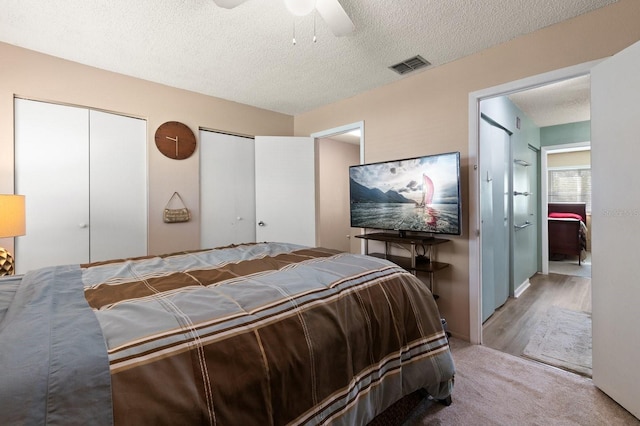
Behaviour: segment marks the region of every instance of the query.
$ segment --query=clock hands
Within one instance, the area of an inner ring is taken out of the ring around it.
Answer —
[[[156,146],[162,155],[170,159],[181,160],[188,158],[193,154],[197,146],[197,141],[193,132],[189,127],[182,123],[174,121],[170,121],[164,123],[157,128],[155,135]]]
[[[177,159],[179,154],[178,151],[178,144],[179,144],[178,140],[178,136],[177,136],[174,138],[172,138],[168,136],[166,136],[166,138],[175,142],[176,144],[176,157]]]

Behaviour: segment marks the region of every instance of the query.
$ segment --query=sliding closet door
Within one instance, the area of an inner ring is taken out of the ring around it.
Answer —
[[[90,110],[89,152],[90,164],[89,170],[90,182],[90,213],[91,217],[90,236],[90,258],[92,262],[116,258],[142,256],[147,254],[147,202],[146,121],[114,114]]]
[[[26,195],[26,235],[16,238],[15,256],[17,273],[22,274],[29,270],[50,265],[87,262],[89,258],[89,168],[87,142],[89,131],[89,112],[85,109],[25,100],[15,99],[15,178],[16,194]]]
[[[207,131],[200,131],[200,173],[201,207],[201,248],[217,247],[235,243],[255,242],[256,238],[255,223],[255,204],[254,139]]]
[[[509,295],[510,276],[509,271],[509,204],[508,200],[510,151],[509,142],[509,136],[505,130],[494,125],[483,117],[480,121],[480,173],[482,177],[481,186],[481,212],[482,268],[482,322],[486,321],[498,307],[505,303]]]

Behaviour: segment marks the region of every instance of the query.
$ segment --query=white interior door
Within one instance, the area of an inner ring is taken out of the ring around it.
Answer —
[[[274,137],[260,136],[255,138],[256,222],[256,241],[274,241],[295,243],[314,247],[316,243],[315,182],[315,142],[313,138],[303,137]]]
[[[232,243],[256,242],[255,215],[255,158],[254,139],[208,131],[200,131],[200,164],[201,248],[212,248],[232,244]]]
[[[592,260],[593,380],[596,385],[634,415],[640,419],[640,369],[637,364],[640,351],[640,308],[640,285],[638,285],[637,258],[640,229],[637,222],[640,215],[640,176],[637,163],[640,156],[639,129],[640,105],[637,98],[640,93],[640,43],[636,43],[595,67],[591,72],[592,211]]]
[[[146,121],[140,119],[91,110],[90,115],[90,168],[90,258],[91,262],[120,258],[143,256],[147,254],[147,196]]]
[[[51,265],[89,262],[89,154],[88,145],[89,123],[88,110],[80,108],[19,99],[15,99],[15,179],[16,193],[26,196],[26,235],[16,238],[15,256],[16,262],[16,273],[21,274],[33,269]]]

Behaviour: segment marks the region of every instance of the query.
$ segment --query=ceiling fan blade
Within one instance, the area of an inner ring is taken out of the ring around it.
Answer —
[[[344,36],[350,34],[355,30],[355,26],[338,1],[339,0],[317,0],[316,7],[317,11],[330,28],[335,36]]]
[[[231,9],[247,1],[248,0],[213,0],[213,1],[217,6],[222,8]]]

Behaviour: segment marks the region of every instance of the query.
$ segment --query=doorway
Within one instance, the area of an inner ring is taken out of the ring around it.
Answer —
[[[362,242],[352,237],[359,230],[350,228],[349,205],[349,189],[348,170],[349,166],[363,163],[364,154],[364,122],[358,122],[315,133],[311,135],[316,141],[317,163],[316,188],[318,203],[317,234],[317,245],[347,252],[360,253]]]
[[[533,259],[533,268],[520,277],[526,281],[527,291],[522,294],[511,287],[510,297],[502,307],[493,307],[495,285],[500,282],[499,277],[492,274],[495,268],[494,252],[500,247],[495,240],[497,235],[494,228],[487,228],[487,217],[496,216],[495,212],[486,213],[488,203],[502,202],[502,197],[486,189],[487,185],[492,185],[489,173],[496,156],[504,156],[502,148],[497,155],[495,145],[487,147],[486,140],[492,124],[485,114],[484,99],[480,105],[479,153],[480,187],[482,299],[483,343],[492,348],[517,356],[530,358],[588,376],[591,376],[591,278],[559,273],[548,274],[549,252],[548,238],[553,241],[552,248],[563,242],[558,235],[547,235],[547,202],[576,202],[579,178],[583,176],[590,177],[590,160],[584,165],[584,156],[562,157],[556,153],[586,149],[582,147],[566,147],[558,145],[558,141],[585,138],[589,139],[589,132],[583,133],[575,130],[589,125],[588,75],[503,96],[501,104],[518,109],[517,122],[511,154],[502,163],[511,167],[505,192],[511,203],[508,207],[512,220],[510,231],[510,260],[512,285],[519,281],[515,270]],[[525,104],[539,91],[554,88],[561,93],[572,85],[574,89],[587,80],[586,117],[577,111],[564,122],[560,119],[541,117],[533,106]],[[521,119],[535,122],[535,131],[527,136],[529,143],[526,149],[518,149],[517,139],[520,134]],[[502,119],[512,124],[514,116],[504,111]],[[536,247],[535,256],[528,256],[527,247]],[[538,232],[535,225],[539,222],[545,233]],[[541,241],[543,250],[539,250],[536,240]],[[525,255],[517,256],[517,246]],[[553,166],[547,176],[547,163]],[[565,334],[560,329],[577,331]],[[575,338],[577,344],[565,344]],[[569,207],[565,204],[555,205],[559,208]],[[535,219],[538,210],[542,220]],[[577,264],[582,255],[572,260]],[[536,200],[540,201],[542,208],[538,209]],[[553,157],[553,161],[547,161],[548,154]],[[538,158],[543,165],[538,170]],[[547,185],[552,185],[552,190],[547,191]],[[543,270],[544,275],[536,273]]]
[[[530,88],[537,87],[567,79],[589,74],[591,68],[600,61],[593,61],[512,82],[475,92],[469,94],[469,159],[471,167],[477,171],[480,164],[479,153],[480,100],[505,95]],[[482,344],[482,292],[481,280],[482,272],[481,261],[482,253],[480,232],[481,228],[480,201],[480,173],[469,173],[469,182],[470,201],[469,210],[470,226],[469,249],[469,258],[470,334],[470,341],[475,344]]]
[[[543,147],[541,154],[541,183],[542,211],[548,211],[548,202],[582,202],[586,203],[585,232],[585,252],[581,262],[575,262],[575,257],[556,258],[554,261],[549,259],[554,255],[548,251],[548,228],[545,216],[545,221],[541,237],[545,244],[543,245],[541,270],[543,274],[554,273],[591,277],[591,263],[590,259],[591,243],[591,160],[590,152],[591,148],[591,141],[584,141]],[[565,182],[551,182],[555,173],[565,180],[571,187],[563,188]],[[549,192],[549,188],[555,186],[559,188]]]
[[[566,218],[552,219],[543,214],[545,225],[549,221],[548,254],[549,274],[540,274],[536,263],[522,278],[527,282],[527,290],[498,301],[495,310],[486,311],[486,296],[494,298],[490,291],[500,282],[496,276],[485,286],[488,266],[493,272],[495,265],[487,265],[487,255],[483,257],[483,342],[486,346],[515,356],[528,358],[590,377],[591,373],[591,288],[590,271],[589,260],[582,257],[586,252],[572,253],[571,243],[587,241],[587,216],[583,212],[581,221]],[[511,182],[512,190],[507,191],[511,200],[513,226],[509,227],[511,239],[511,268],[514,281],[519,269],[525,269],[527,263],[534,263],[539,258],[535,214],[540,193],[546,207],[548,198],[549,211],[560,212],[564,209],[584,211],[590,194],[590,163],[588,151],[543,147],[545,163],[549,165],[547,184],[542,185],[543,191],[538,191],[536,182],[547,175],[547,165],[537,172],[537,149],[529,147],[503,163],[512,165]],[[483,233],[490,236],[482,241],[483,256],[487,245],[491,255],[501,246],[494,241],[499,232],[486,228],[485,211],[483,207]],[[480,134],[481,170],[486,169],[487,157],[483,155],[484,120],[482,120]],[[481,203],[485,201],[487,180],[482,172]],[[500,192],[493,202],[501,201]],[[575,234],[560,232],[574,230]],[[578,234],[578,223],[581,227]]]

